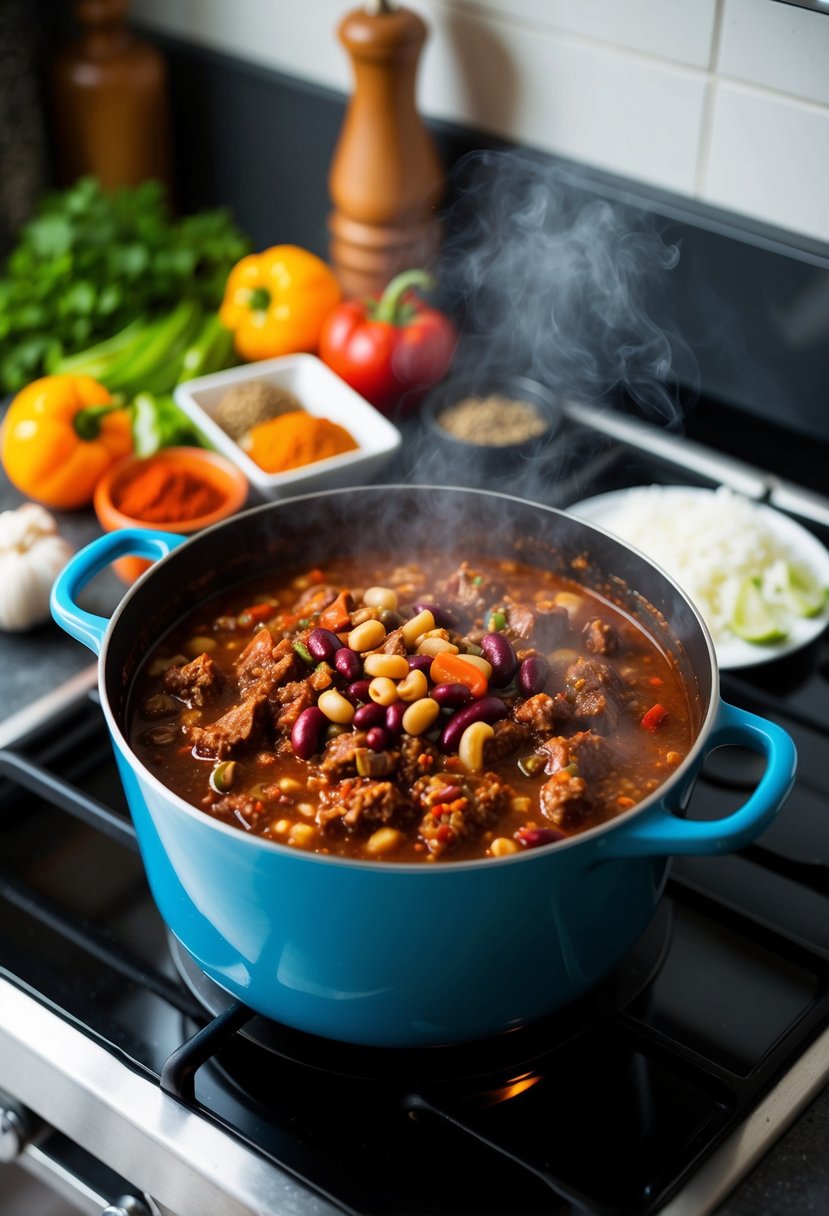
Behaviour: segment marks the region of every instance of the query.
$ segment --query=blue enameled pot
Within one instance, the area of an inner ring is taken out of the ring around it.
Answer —
[[[491,492],[380,485],[311,495],[258,507],[184,541],[178,536],[139,530],[107,534],[74,556],[55,584],[52,611],[63,628],[100,655],[100,694],[153,896],[167,925],[203,972],[253,1010],[291,1026],[329,1038],[379,1046],[418,1046],[478,1039],[530,1022],[572,1001],[612,970],[648,926],[663,891],[672,854],[716,854],[741,847],[758,835],[777,813],[794,780],[795,752],[789,736],[776,725],[720,701],[714,648],[699,615],[673,582],[636,552],[597,528],[557,511]],[[667,782],[628,814],[559,844],[496,859],[428,865],[356,861],[304,853],[224,825],[174,795],[133,754],[126,739],[133,677],[143,658],[193,605],[265,570],[322,566],[333,553],[389,550],[402,559],[423,550],[451,550],[457,557],[508,556],[565,571],[620,605],[674,655],[685,680],[697,731],[696,744]],[[765,773],[746,803],[723,820],[699,822],[683,818],[697,772],[708,752],[726,743],[753,749],[766,758]],[[79,592],[98,571],[126,553],[159,560],[130,589],[109,622],[78,607]]]

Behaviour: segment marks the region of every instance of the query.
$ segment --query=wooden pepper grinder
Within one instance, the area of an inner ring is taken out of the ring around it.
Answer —
[[[347,296],[379,293],[398,271],[427,265],[437,253],[440,236],[435,210],[442,194],[444,174],[435,146],[415,107],[415,86],[419,56],[427,35],[426,23],[413,11],[397,7],[388,0],[377,0],[345,15],[337,34],[351,56],[355,84],[330,169],[329,190],[335,209],[329,218],[331,263]]]
[[[166,65],[159,51],[133,34],[125,24],[129,0],[77,0],[73,10],[81,29],[80,36],[57,57],[53,67],[56,146],[60,179],[68,183],[85,174],[94,174],[106,189],[135,185],[149,177],[170,185],[170,141]]]

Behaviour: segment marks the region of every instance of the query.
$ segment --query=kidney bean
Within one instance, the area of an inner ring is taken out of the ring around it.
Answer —
[[[362,664],[358,655],[347,647],[339,646],[334,655],[334,665],[336,669],[344,678],[350,682],[357,680],[362,673]]]
[[[319,750],[319,744],[322,731],[328,724],[328,720],[320,709],[312,705],[301,713],[294,724],[291,733],[291,742],[294,753],[301,759],[308,760]]]
[[[311,632],[307,640],[307,648],[316,661],[324,661],[330,664],[334,662],[334,658],[341,645],[340,639],[331,631],[321,627],[316,627]]]
[[[536,655],[523,660],[518,669],[516,683],[519,691],[527,698],[543,691],[550,673],[550,664],[544,656]]]
[[[521,828],[516,834],[518,838],[525,847],[532,848],[555,842],[565,838],[565,834],[553,828]]]
[[[404,714],[409,707],[407,703],[399,700],[386,707],[385,716],[385,728],[390,736],[393,738],[399,737],[403,730],[403,726],[402,722]]]
[[[369,681],[364,679],[354,681],[345,689],[345,695],[353,704],[366,703],[370,702],[369,687]]]
[[[432,663],[434,655],[426,654],[411,654],[406,656],[409,667],[414,670],[420,670],[428,673]]]
[[[492,632],[484,635],[481,639],[480,644],[483,655],[491,665],[492,671],[489,682],[496,687],[502,687],[507,685],[512,681],[518,667],[518,660],[512,643],[504,634],[497,632]]]
[[[467,686],[460,683],[442,683],[433,687],[429,695],[442,707],[455,708],[468,704],[472,697],[471,691]]]
[[[444,728],[440,738],[440,745],[445,752],[457,750],[461,737],[468,726],[475,722],[483,721],[490,724],[501,719],[507,715],[509,709],[501,699],[490,696],[484,696],[457,710],[452,716]]]
[[[436,626],[440,628],[455,629],[458,627],[458,619],[454,612],[444,605],[429,601],[431,602],[420,602],[414,605],[413,614],[426,610],[431,611],[434,618]]]
[[[355,712],[352,723],[357,730],[367,730],[373,727],[378,727],[384,725],[386,718],[386,709],[382,706],[373,702],[369,702],[360,706]]]
[[[366,739],[369,748],[375,751],[381,751],[385,749],[389,742],[389,737],[387,731],[377,724],[367,732]]]

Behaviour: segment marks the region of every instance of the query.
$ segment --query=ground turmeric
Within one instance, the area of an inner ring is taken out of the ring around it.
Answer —
[[[242,446],[260,468],[269,473],[278,473],[331,457],[357,448],[357,443],[345,428],[325,418],[318,417],[297,409],[252,427]]]

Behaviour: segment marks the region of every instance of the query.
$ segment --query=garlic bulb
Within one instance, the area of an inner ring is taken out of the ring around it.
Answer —
[[[51,514],[39,505],[28,503],[17,509],[0,513],[0,630],[17,632],[28,629],[48,618],[50,593],[53,582],[73,552],[67,541],[58,534],[56,521]]]

